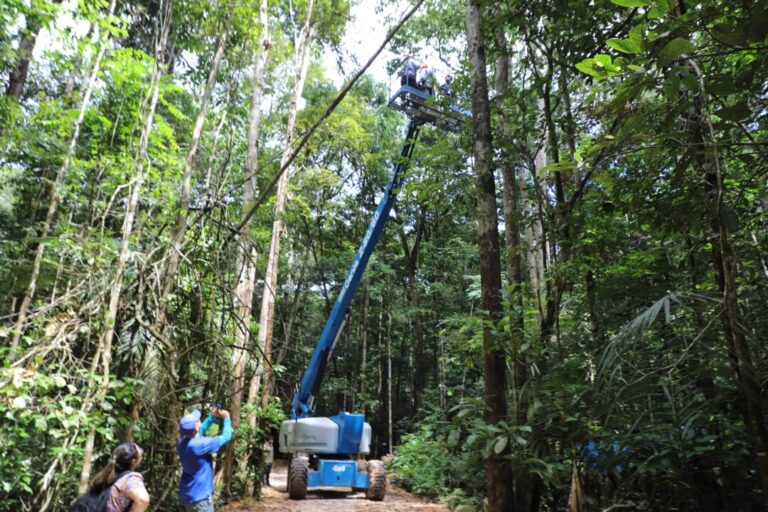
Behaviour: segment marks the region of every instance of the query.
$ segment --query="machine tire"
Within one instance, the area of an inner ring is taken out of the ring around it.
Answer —
[[[384,499],[386,492],[386,472],[384,462],[377,460],[368,461],[369,483],[369,487],[366,496],[370,501],[381,501]]]
[[[305,498],[307,493],[308,473],[308,467],[305,461],[295,457],[291,462],[289,470],[287,486],[288,490],[289,498],[295,500],[301,500]]]

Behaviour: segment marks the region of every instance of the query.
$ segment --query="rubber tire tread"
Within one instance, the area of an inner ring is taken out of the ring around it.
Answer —
[[[308,468],[305,462],[299,459],[293,459],[290,465],[288,479],[288,490],[289,498],[293,500],[301,500],[305,498],[307,494],[308,472]]]
[[[369,480],[369,487],[366,494],[367,499],[374,501],[381,501],[384,499],[386,492],[386,470],[383,462],[378,460],[372,460],[368,462]]]

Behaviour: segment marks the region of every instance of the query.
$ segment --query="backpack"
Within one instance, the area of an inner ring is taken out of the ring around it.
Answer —
[[[99,491],[93,492],[90,490],[81,496],[75,501],[70,509],[70,512],[107,512],[107,505],[111,492],[113,486],[111,485],[104,488]],[[118,475],[116,482],[130,472],[131,471],[124,471]],[[130,509],[132,502],[129,502],[128,508],[126,510]]]
[[[111,490],[111,486],[109,486],[96,493],[89,491],[78,498],[71,507],[70,512],[106,512],[107,508],[107,504]]]

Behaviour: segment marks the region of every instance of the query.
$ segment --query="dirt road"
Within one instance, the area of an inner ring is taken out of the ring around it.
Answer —
[[[269,511],[292,512],[374,512],[378,511],[395,512],[448,512],[447,508],[441,505],[428,503],[421,500],[396,487],[389,486],[384,501],[380,502],[367,501],[363,492],[354,493],[350,490],[340,489],[323,489],[309,492],[305,500],[295,501],[289,499],[286,491],[287,471],[287,464],[283,461],[277,461],[270,477],[271,487],[263,487],[263,501],[247,500],[232,502],[222,508],[223,512],[264,512]]]

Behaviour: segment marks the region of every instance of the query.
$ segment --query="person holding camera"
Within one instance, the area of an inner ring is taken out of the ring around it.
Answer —
[[[179,486],[179,496],[180,502],[185,512],[213,512],[214,475],[212,454],[219,451],[232,437],[232,429],[230,415],[228,411],[220,409],[217,405],[204,421],[200,422],[201,412],[196,409],[179,420],[179,429],[182,436],[177,444],[177,451],[183,470]],[[223,422],[219,436],[204,436],[205,432],[218,418]]]

